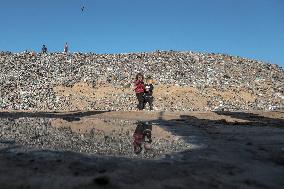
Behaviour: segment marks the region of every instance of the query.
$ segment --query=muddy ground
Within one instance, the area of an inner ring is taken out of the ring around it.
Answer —
[[[1,111],[0,119],[0,188],[124,188],[269,188],[282,189],[284,185],[284,111],[264,112],[144,112],[133,111],[127,112],[120,111],[106,112],[100,111],[78,112],[9,112]],[[144,150],[138,155],[133,152],[133,134],[140,123],[151,124],[152,137],[151,150]]]

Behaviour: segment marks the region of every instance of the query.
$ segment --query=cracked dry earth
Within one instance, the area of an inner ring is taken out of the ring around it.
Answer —
[[[121,111],[105,112],[101,111],[79,112],[9,112],[1,111],[0,116],[0,188],[124,188],[271,188],[279,189],[284,187],[284,111],[262,112],[149,112],[145,111],[139,112],[132,111],[128,112]],[[143,149],[138,155],[133,152],[133,134],[141,124],[151,126],[152,141],[150,149]]]

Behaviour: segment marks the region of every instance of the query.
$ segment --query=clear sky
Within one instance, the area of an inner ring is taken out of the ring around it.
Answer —
[[[64,42],[68,42],[71,53],[72,52],[117,53],[154,51],[159,50],[173,50],[223,53],[256,59],[284,66],[284,0],[0,0],[0,50],[16,52],[30,50],[40,51],[42,44],[46,44],[49,51],[63,51]],[[86,6],[84,11],[80,11],[82,6]]]

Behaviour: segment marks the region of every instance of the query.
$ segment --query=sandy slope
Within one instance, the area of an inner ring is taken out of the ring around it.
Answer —
[[[239,102],[250,103],[254,102],[257,96],[247,91],[238,91],[234,90],[218,91],[212,88],[207,88],[200,90],[192,87],[169,85],[155,85],[154,94],[155,99],[154,106],[159,110],[167,109],[174,110],[208,110],[220,105],[220,100],[213,101],[212,98],[216,96],[223,101],[230,101],[234,100]],[[126,88],[116,87],[109,85],[101,85],[94,88],[86,83],[80,82],[71,87],[58,86],[53,89],[59,98],[68,99],[65,109],[70,110],[78,110],[95,109],[104,110],[109,106],[116,109],[128,110],[135,106],[137,102],[134,92],[132,88]],[[113,103],[118,101],[121,102],[121,106]],[[93,107],[89,105],[93,103]]]

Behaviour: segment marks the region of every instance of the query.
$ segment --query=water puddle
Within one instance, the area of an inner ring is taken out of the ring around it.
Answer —
[[[112,119],[108,119],[90,118],[86,117],[82,118],[32,118],[25,117],[16,119],[10,118],[0,118],[0,144],[4,145],[4,141],[11,141],[16,144],[42,150],[69,151],[106,156],[111,156],[132,158],[153,159],[159,159],[164,157],[168,154],[179,152],[195,148],[197,147],[184,137],[170,131],[169,126],[165,127],[155,122]]]

